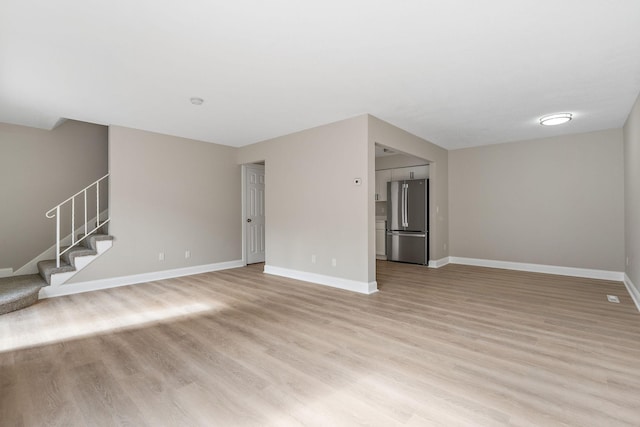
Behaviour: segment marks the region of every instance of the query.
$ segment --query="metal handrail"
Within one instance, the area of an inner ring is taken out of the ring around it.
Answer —
[[[87,237],[99,228],[110,221],[109,217],[100,222],[100,182],[108,178],[110,174],[107,174],[76,193],[54,207],[45,213],[46,218],[56,218],[56,267],[60,267],[60,257],[69,250],[80,243]],[[60,236],[60,208],[69,202],[71,202],[71,245],[61,252],[60,247],[61,239]],[[83,194],[84,214],[84,232],[82,237],[76,239],[75,232],[76,229],[75,224],[75,206],[76,198]],[[96,225],[93,229],[89,230],[88,221],[88,204],[87,191],[94,186],[96,187]]]

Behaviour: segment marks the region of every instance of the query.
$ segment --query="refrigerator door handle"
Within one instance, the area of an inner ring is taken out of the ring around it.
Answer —
[[[404,203],[405,193],[404,184],[402,184],[401,203],[401,226],[404,227],[404,215],[405,213],[404,208],[405,204]]]
[[[402,189],[401,196],[401,227],[404,227],[404,199],[405,195],[404,184],[402,184],[401,189]]]
[[[408,216],[408,194],[409,184],[405,184],[405,195],[406,193],[405,200],[405,227],[409,227]]]
[[[403,186],[403,227],[407,227],[409,226],[408,221],[408,184],[404,183]]]
[[[405,210],[406,214],[405,223],[406,223],[405,227],[409,227],[408,208],[409,210],[408,204],[409,206],[408,198],[409,200],[409,192],[408,194],[409,188],[409,184],[406,184],[406,199],[405,201],[406,205]]]
[[[426,236],[426,232],[425,234],[419,233],[412,233],[392,232],[387,232],[387,235],[390,236],[410,237],[421,238],[425,238]]]

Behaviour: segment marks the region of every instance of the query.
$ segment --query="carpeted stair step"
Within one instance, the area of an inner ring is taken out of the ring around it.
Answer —
[[[60,267],[56,267],[56,260],[44,260],[37,263],[38,269],[40,274],[47,284],[51,284],[51,275],[55,273],[60,273],[77,271],[74,266],[61,260],[60,263]]]
[[[89,236],[102,235],[107,235],[109,234],[107,230],[108,223],[107,223],[94,230],[94,231],[89,234]],[[79,240],[83,238],[85,236],[84,233],[78,233],[76,237],[78,241]]]
[[[0,314],[4,314],[27,307],[37,302],[39,290],[46,285],[45,281],[38,274],[33,275],[13,276],[4,278],[0,278]]]
[[[93,256],[98,255],[96,251],[85,246],[80,245],[71,248],[61,256],[61,260],[68,264],[72,265],[72,266],[76,267],[75,259],[79,257],[88,256]],[[61,249],[66,251],[66,247]]]
[[[113,236],[105,234],[93,234],[89,236],[82,242],[82,243],[85,247],[93,250],[97,250],[97,245],[96,247],[97,242],[102,241],[108,241],[113,240]]]

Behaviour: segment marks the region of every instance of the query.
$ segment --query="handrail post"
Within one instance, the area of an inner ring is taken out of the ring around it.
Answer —
[[[72,200],[72,205],[71,210],[72,208],[71,228],[72,231],[71,242],[72,247],[75,243],[75,231],[74,233],[75,227],[75,196]]]
[[[84,235],[85,237],[88,233],[88,226],[87,221],[88,223],[87,214],[87,191],[85,187],[84,194]]]
[[[100,216],[99,205],[99,198],[100,194],[99,191],[100,181],[97,181],[96,184],[96,227],[97,229],[100,225],[100,219],[99,214]]]
[[[59,268],[60,266],[60,206],[57,206],[56,209],[56,267]]]

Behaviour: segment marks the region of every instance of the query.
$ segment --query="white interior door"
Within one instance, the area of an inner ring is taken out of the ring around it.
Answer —
[[[247,165],[245,169],[246,195],[246,246],[247,264],[257,263],[265,261],[265,172],[264,165]]]

